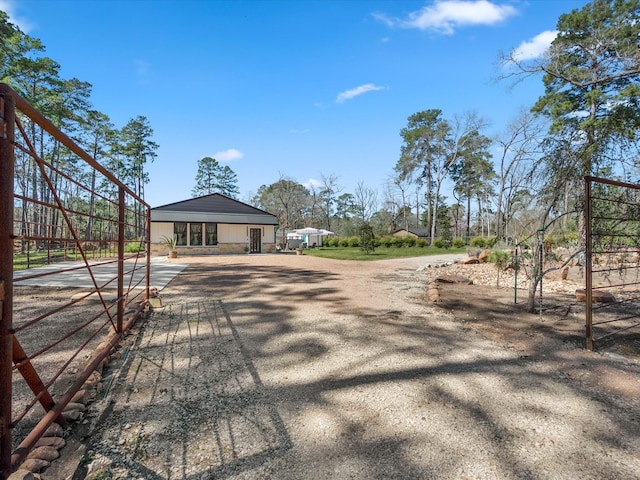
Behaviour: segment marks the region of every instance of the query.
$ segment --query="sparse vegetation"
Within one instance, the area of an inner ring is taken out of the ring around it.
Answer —
[[[367,255],[359,248],[347,247],[323,247],[306,250],[305,253],[312,256],[345,260],[380,260],[396,258],[424,256],[442,254],[443,250],[434,247],[416,248],[411,248],[391,246],[376,250],[372,253]],[[465,248],[459,249],[453,248],[446,253],[456,253],[465,254]]]
[[[511,257],[508,253],[502,250],[493,250],[488,258],[488,262],[495,264],[496,270],[496,288],[500,288],[500,279],[501,273],[509,264]]]

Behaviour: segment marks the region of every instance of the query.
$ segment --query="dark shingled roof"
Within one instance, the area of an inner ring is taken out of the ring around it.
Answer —
[[[152,208],[152,210],[162,211],[181,212],[212,213],[245,214],[252,215],[274,215],[234,199],[218,193],[212,194]]]
[[[410,228],[406,229],[402,228],[403,229],[397,229],[395,233],[402,231],[406,231],[415,235],[419,237],[429,237],[430,235],[430,230],[427,228]]]

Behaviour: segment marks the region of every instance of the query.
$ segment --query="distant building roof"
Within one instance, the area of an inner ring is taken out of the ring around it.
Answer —
[[[197,221],[223,223],[243,223],[254,224],[277,225],[278,221],[276,216],[265,211],[218,193],[207,195],[156,207],[151,209],[151,221]]]
[[[406,229],[402,228],[395,231],[394,233],[405,231],[419,237],[428,237],[430,236],[430,232],[428,228],[410,228]]]

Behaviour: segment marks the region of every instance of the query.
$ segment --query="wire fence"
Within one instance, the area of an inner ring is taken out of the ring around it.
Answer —
[[[585,230],[586,236],[585,251],[586,339],[588,349],[593,349],[595,344],[629,332],[640,325],[640,185],[626,183],[593,177],[585,177]]]

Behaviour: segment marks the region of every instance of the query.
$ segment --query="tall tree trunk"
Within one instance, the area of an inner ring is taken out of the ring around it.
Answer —
[[[531,280],[529,286],[527,305],[526,309],[528,313],[535,313],[535,302],[538,286],[542,280],[542,247],[539,243],[536,247],[533,262],[533,270]]]
[[[470,242],[470,225],[471,211],[470,207],[471,201],[471,196],[467,194],[467,207],[466,228],[466,237],[465,241],[468,246]]]
[[[433,206],[433,212],[431,221],[430,234],[430,246],[433,246],[436,233],[437,218],[438,204],[437,199],[436,201]],[[439,194],[441,187],[441,181],[438,181],[435,188],[435,198],[438,199],[439,198]]]
[[[419,192],[419,188],[416,188],[416,227],[419,227],[420,223],[420,209]]]

